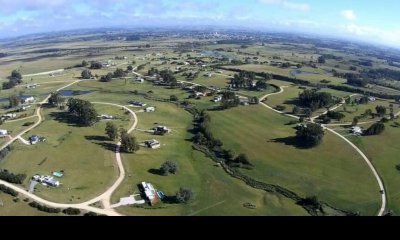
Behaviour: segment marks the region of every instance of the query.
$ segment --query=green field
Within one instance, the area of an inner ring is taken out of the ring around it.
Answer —
[[[391,123],[387,123],[385,132],[382,134],[377,136],[363,137],[349,137],[369,158],[377,169],[385,185],[386,191],[388,198],[388,209],[394,211],[395,215],[400,215],[400,192],[399,188],[400,172],[396,169],[396,165],[400,164],[399,156],[400,152],[398,145],[398,140],[400,136],[400,128],[391,127]]]
[[[307,215],[306,211],[292,201],[272,194],[250,188],[241,182],[230,177],[220,168],[215,166],[212,160],[206,158],[200,153],[193,150],[190,143],[187,139],[191,136],[187,131],[191,124],[192,116],[184,111],[170,104],[158,104],[156,113],[139,113],[139,129],[148,129],[158,124],[165,125],[172,129],[172,133],[162,137],[155,137],[148,133],[134,132],[139,141],[156,138],[162,145],[161,149],[153,150],[142,148],[137,154],[124,154],[123,159],[126,170],[128,176],[113,197],[113,202],[118,202],[119,198],[128,196],[139,191],[136,185],[143,181],[150,182],[167,195],[172,196],[181,187],[190,187],[194,192],[196,197],[194,202],[187,205],[162,204],[159,209],[145,209],[133,207],[122,207],[117,211],[130,215],[257,215]],[[178,174],[166,177],[149,172],[150,169],[158,169],[167,159],[178,163],[179,170]],[[256,204],[258,210],[251,210],[241,206],[248,202]]]
[[[224,146],[238,153],[246,153],[255,166],[254,170],[241,170],[246,174],[266,183],[276,184],[294,191],[303,196],[317,195],[321,200],[341,209],[361,212],[362,215],[375,215],[380,205],[379,190],[377,183],[365,162],[356,152],[340,139],[331,134],[326,134],[323,144],[311,150],[299,149],[294,146],[284,144],[295,134],[295,130],[290,126],[285,125],[290,119],[272,112],[261,106],[254,106],[246,108],[236,108],[223,113],[217,112],[211,112],[212,130],[215,136],[224,142]]]
[[[24,197],[22,196],[18,196],[19,200],[18,202],[14,202],[12,196],[0,192],[0,216],[60,216],[64,214],[52,214],[44,212],[39,211],[36,209],[29,206],[28,203],[23,201]]]
[[[48,140],[44,143],[39,143],[34,146],[29,146],[18,143],[13,144],[14,149],[4,161],[0,164],[0,168],[7,169],[16,173],[25,173],[28,177],[23,185],[28,188],[30,177],[36,174],[50,175],[54,171],[64,170],[67,174],[59,181],[63,184],[58,188],[46,188],[38,185],[36,194],[44,198],[58,202],[73,203],[82,202],[98,195],[105,191],[116,180],[117,170],[115,163],[115,156],[113,144],[105,139],[104,135],[105,122],[99,122],[93,127],[78,127],[63,120],[56,120],[57,116],[51,114],[60,112],[53,109],[45,109],[43,113],[45,120],[36,128],[23,136],[26,140],[31,135],[45,136]],[[96,105],[99,114],[108,114],[121,117],[123,119],[115,121],[119,127],[129,128],[132,122],[129,116],[125,115],[123,111],[118,108],[100,105]]]

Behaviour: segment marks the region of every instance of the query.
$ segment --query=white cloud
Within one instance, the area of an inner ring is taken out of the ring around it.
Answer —
[[[309,11],[311,8],[309,4],[303,3],[296,3],[286,0],[259,0],[260,3],[271,5],[276,5],[281,6],[287,9],[290,9],[300,11]]]
[[[387,44],[393,46],[400,47],[400,30],[386,30],[374,27],[362,25],[352,23],[342,27],[342,31],[348,34],[352,34],[355,37],[366,39],[367,39],[372,42],[378,43],[382,43]]]
[[[340,11],[342,12],[340,13],[342,17],[350,21],[353,21],[357,19],[357,18],[353,10],[342,10],[344,11]]]

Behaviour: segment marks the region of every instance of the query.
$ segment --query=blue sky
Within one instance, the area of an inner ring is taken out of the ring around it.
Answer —
[[[139,0],[7,0],[0,0],[0,38],[38,32],[43,32],[81,28],[120,26],[125,27],[148,26],[201,25],[229,26],[246,27],[252,29],[305,32],[358,39],[400,47],[400,3],[396,0],[337,0],[333,1],[317,0]]]

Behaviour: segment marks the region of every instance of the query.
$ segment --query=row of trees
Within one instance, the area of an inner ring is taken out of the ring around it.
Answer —
[[[10,183],[17,184],[22,184],[23,182],[26,178],[26,174],[15,174],[5,169],[0,169],[0,179]]]

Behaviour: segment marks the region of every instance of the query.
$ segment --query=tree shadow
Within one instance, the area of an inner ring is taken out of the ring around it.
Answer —
[[[117,146],[115,143],[101,142],[93,142],[96,144],[103,147],[104,149],[114,152],[116,152]]]
[[[67,112],[53,112],[49,115],[55,120],[61,123],[64,123],[70,125],[68,126],[80,127],[84,127],[79,123],[79,119],[75,118],[77,117],[72,116]]]
[[[284,144],[288,146],[292,146],[299,149],[309,149],[312,147],[303,142],[298,140],[297,137],[293,136],[289,136],[291,137],[281,138],[272,139],[270,142],[276,143],[280,143]]]
[[[107,137],[105,136],[85,136],[85,139],[89,141],[100,141],[102,142],[111,140]]]
[[[283,103],[289,105],[301,106],[300,101],[297,99],[291,99],[287,100]]]
[[[164,173],[159,169],[149,169],[148,172],[152,174],[162,176],[166,176],[162,174]]]

